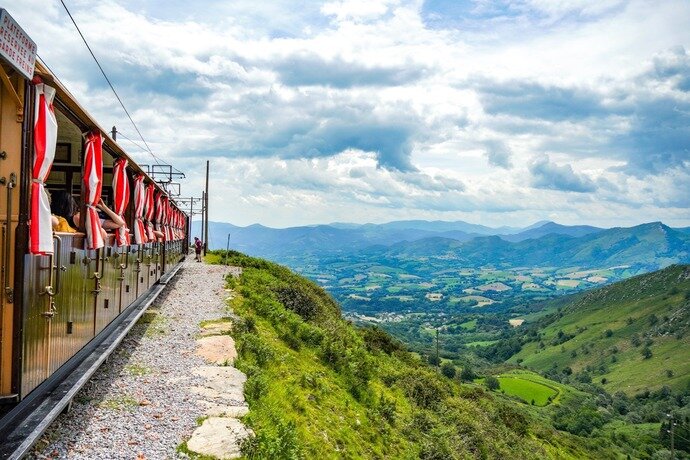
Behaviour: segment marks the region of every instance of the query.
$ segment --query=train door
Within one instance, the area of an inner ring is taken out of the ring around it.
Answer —
[[[147,271],[146,254],[146,248],[145,244],[139,244],[138,247],[135,271],[137,279],[137,297],[141,296],[148,289],[147,283],[147,279],[146,275]]]
[[[56,335],[61,317],[58,313],[58,309],[55,296],[59,291],[59,271],[56,265],[56,257],[52,255],[48,256],[30,255],[24,255],[25,278],[23,296],[24,300],[23,318],[22,373],[21,397],[25,396],[52,373],[54,354],[53,339]],[[56,235],[55,241],[58,248],[60,239]],[[56,255],[60,250],[56,248]]]
[[[102,331],[117,315],[119,311],[119,307],[116,300],[118,294],[116,288],[118,283],[117,278],[119,274],[119,270],[113,265],[113,247],[108,243],[113,237],[106,238],[106,245],[98,251],[100,260],[98,261],[99,273],[98,285],[95,291],[95,335]]]
[[[14,338],[17,332],[17,322],[21,320],[14,313],[20,310],[15,306],[15,298],[20,294],[14,292],[15,279],[14,270],[16,258],[22,259],[20,254],[15,255],[15,243],[20,207],[19,186],[22,152],[22,125],[31,115],[30,107],[24,107],[27,90],[26,81],[4,63],[0,63],[2,70],[8,77],[0,86],[0,255],[0,402],[7,400],[13,401],[16,397],[17,389],[13,387],[14,360],[13,355],[17,354]]]

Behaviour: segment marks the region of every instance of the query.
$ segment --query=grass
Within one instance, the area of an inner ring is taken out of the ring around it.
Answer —
[[[367,458],[431,458],[448,459],[475,458],[614,458],[618,452],[615,447],[554,430],[547,417],[537,413],[545,409],[521,404],[503,395],[489,392],[479,385],[459,383],[442,375],[408,352],[380,328],[358,329],[342,319],[339,306],[317,285],[277,265],[232,252],[229,263],[243,267],[241,279],[228,279],[229,285],[237,294],[228,305],[239,316],[233,332],[239,355],[235,365],[246,374],[245,394],[250,410],[242,421],[257,434],[243,445],[243,455],[248,459],[277,458]],[[537,377],[504,375],[537,383],[532,386],[547,388]]]
[[[497,377],[500,387],[506,394],[518,397],[526,403],[538,406],[545,406],[551,403],[551,400],[556,397],[559,393],[555,388],[536,382],[515,376],[506,375]]]
[[[124,367],[124,372],[130,375],[135,376],[140,376],[147,375],[151,373],[151,368],[138,364],[129,364]]]
[[[686,267],[674,265],[664,270],[626,280],[579,296],[562,308],[561,318],[554,312],[549,323],[541,329],[543,349],[536,340],[525,344],[520,352],[508,361],[514,363],[521,359],[522,365],[537,370],[546,371],[554,367],[561,369],[569,366],[575,373],[588,370],[596,382],[604,381],[604,387],[611,393],[618,391],[634,394],[646,389],[656,389],[665,385],[677,390],[685,390],[690,384],[690,318],[687,298],[690,294],[690,280],[683,277]],[[560,330],[575,337],[562,343],[553,342]],[[652,356],[647,359],[643,358],[641,351],[649,339]],[[631,342],[634,336],[639,337],[642,344],[634,347]],[[666,374],[667,369],[674,371],[672,377]],[[657,319],[655,324],[651,323],[653,315]]]
[[[242,447],[246,459],[338,458],[395,459],[430,458],[449,459],[474,458],[614,458],[614,451],[554,430],[548,422],[528,416],[532,409],[473,384],[465,385],[444,377],[406,351],[381,329],[358,329],[342,319],[338,305],[317,285],[269,262],[232,253],[230,263],[244,267],[241,279],[228,281],[237,294],[228,305],[239,317],[232,334],[236,342],[239,355],[235,365],[247,375],[245,394],[250,410],[242,421],[257,434]]]
[[[133,397],[129,395],[122,395],[112,398],[103,400],[99,402],[98,406],[105,409],[114,410],[126,410],[130,411],[139,405],[138,404],[137,400]]]

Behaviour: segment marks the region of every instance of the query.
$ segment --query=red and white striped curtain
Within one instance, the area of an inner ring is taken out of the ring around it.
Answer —
[[[167,196],[162,196],[162,200],[163,206],[162,204],[163,211],[162,218],[163,232],[165,236],[165,241],[171,241],[170,228],[170,221],[169,223],[170,212],[169,201]]]
[[[146,192],[143,175],[137,175],[134,179],[134,235],[136,244],[143,244],[148,241],[143,216],[145,206]]]
[[[50,202],[44,184],[50,172],[54,158],[57,140],[57,133],[58,127],[53,106],[53,102],[55,95],[55,89],[40,82],[35,88],[34,135],[34,157],[32,173],[30,218],[29,227],[29,253],[34,254],[51,254],[53,250]]]
[[[86,135],[84,166],[84,180],[86,203],[86,211],[85,222],[87,249],[99,249],[105,245],[102,235],[102,228],[98,211],[96,207],[101,198],[103,170],[102,155],[102,147],[103,139],[100,132],[91,132]]]
[[[155,208],[154,221],[155,229],[160,232],[164,233],[163,226],[163,205],[162,196],[163,198],[162,192],[156,190],[155,195]]]
[[[149,241],[156,241],[156,237],[154,233],[153,219],[155,211],[154,202],[154,197],[155,187],[153,183],[147,184],[146,191],[145,216],[147,236]]]
[[[128,161],[124,158],[119,158],[114,162],[113,173],[113,178],[112,185],[114,196],[114,212],[124,219],[124,214],[129,203],[130,193],[127,171]],[[116,229],[116,242],[118,247],[130,245],[130,238],[129,229],[125,226]]]

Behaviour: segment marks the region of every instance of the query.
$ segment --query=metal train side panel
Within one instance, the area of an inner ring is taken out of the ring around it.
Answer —
[[[49,361],[50,345],[49,341],[51,322],[49,297],[45,293],[45,289],[49,282],[50,256],[25,256],[24,308],[23,322],[22,365],[22,375],[21,396],[23,397],[49,376]]]
[[[99,255],[101,258],[99,262],[100,278],[95,294],[96,310],[96,322],[95,335],[104,329],[119,313],[119,305],[117,304],[118,294],[117,287],[119,283],[117,279],[119,275],[119,268],[113,265],[113,250],[117,248],[108,245],[99,251]]]

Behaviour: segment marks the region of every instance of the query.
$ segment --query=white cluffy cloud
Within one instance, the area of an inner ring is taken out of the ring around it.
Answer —
[[[673,225],[690,225],[687,185],[690,181],[690,40],[690,4],[683,0],[656,2],[637,0],[507,0],[499,2],[440,0],[217,2],[106,1],[78,0],[67,4],[156,154],[188,173],[182,193],[199,196],[205,159],[212,161],[211,219],[243,224],[258,222],[278,226],[337,221],[383,221],[401,218],[463,219],[491,225],[524,224],[543,219],[602,225],[628,225],[658,219]],[[136,140],[133,130],[59,4],[27,0],[8,9],[38,44],[39,54],[104,126],[116,125],[125,136]],[[122,145],[143,163],[151,159],[125,139]]]

